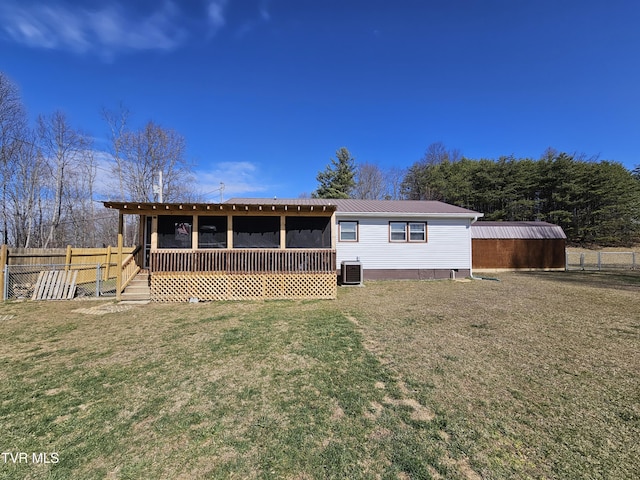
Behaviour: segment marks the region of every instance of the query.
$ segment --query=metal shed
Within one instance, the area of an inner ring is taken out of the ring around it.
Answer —
[[[472,264],[474,270],[560,270],[565,268],[566,256],[565,252],[566,242],[566,236],[560,226],[545,222],[521,222],[479,221],[471,225],[472,247]]]

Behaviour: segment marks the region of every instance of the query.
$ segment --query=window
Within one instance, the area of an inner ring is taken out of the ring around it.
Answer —
[[[420,223],[409,223],[409,242],[426,242],[426,223]]]
[[[280,248],[280,218],[275,216],[233,216],[233,248]]]
[[[339,240],[343,242],[358,242],[358,221],[339,221]]]
[[[390,222],[390,241],[395,242],[406,242],[406,223],[402,222]]]
[[[331,240],[330,217],[294,217],[288,216],[285,219],[286,233],[286,248],[331,248]]]
[[[202,249],[209,248],[226,248],[227,244],[227,216],[198,216],[198,248]]]
[[[427,240],[426,222],[389,222],[389,236],[390,242],[426,242]]]
[[[157,230],[158,238],[158,248],[192,248],[192,234],[193,216],[165,215],[158,215],[158,222]]]

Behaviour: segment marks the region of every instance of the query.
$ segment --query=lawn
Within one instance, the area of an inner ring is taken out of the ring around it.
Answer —
[[[352,478],[441,479],[519,478],[633,478],[640,468],[640,278],[636,272],[499,274],[501,281],[371,282],[364,287],[340,287],[337,301],[235,302],[132,306],[95,301],[0,303],[0,351],[0,479],[57,479]]]

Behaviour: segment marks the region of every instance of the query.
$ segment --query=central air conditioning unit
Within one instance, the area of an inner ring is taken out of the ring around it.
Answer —
[[[347,285],[361,285],[363,281],[363,268],[361,262],[357,261],[343,261],[341,264],[342,284]]]

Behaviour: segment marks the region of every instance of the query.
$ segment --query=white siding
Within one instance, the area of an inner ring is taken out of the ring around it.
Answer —
[[[359,221],[359,242],[341,242],[337,238],[336,245],[338,266],[345,260],[361,260],[364,269],[471,269],[471,243],[470,220],[466,218],[453,219],[385,218],[363,218],[340,216],[337,221]],[[389,242],[389,221],[427,222],[427,243]]]

